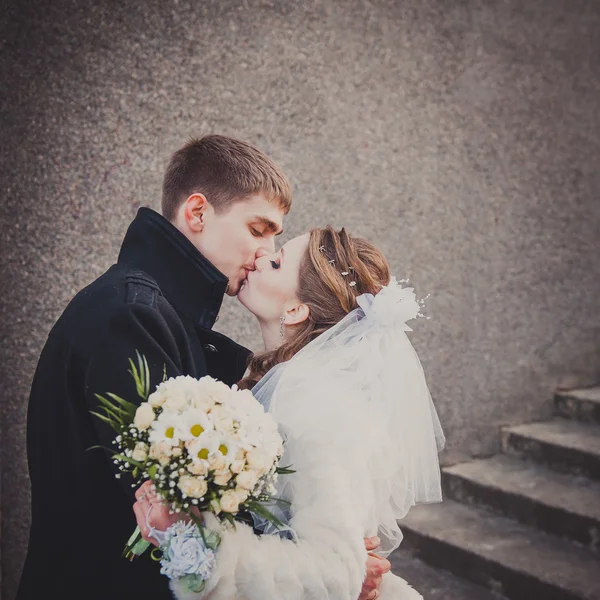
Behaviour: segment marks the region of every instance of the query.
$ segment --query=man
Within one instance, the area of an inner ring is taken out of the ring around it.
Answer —
[[[225,294],[236,295],[257,257],[272,251],[284,217],[291,207],[291,188],[284,174],[262,153],[244,142],[220,136],[207,136],[189,143],[173,155],[164,177],[162,215],[142,207],[127,231],[117,263],[72,300],[50,333],[33,381],[28,414],[28,453],[32,492],[32,524],[27,558],[17,598],[23,600],[56,597],[65,600],[97,599],[170,598],[166,577],[160,575],[158,565],[145,556],[130,563],[121,558],[124,542],[135,526],[131,481],[115,478],[116,471],[108,453],[93,446],[111,447],[114,431],[89,413],[99,407],[96,395],[111,392],[129,399],[135,398],[135,384],[128,371],[128,360],[138,352],[148,359],[152,389],[162,380],[164,368],[168,377],[183,374],[199,377],[208,374],[231,385],[240,379],[245,370],[250,351],[212,330]],[[389,563],[371,558],[362,600],[376,595],[381,573],[389,568]]]

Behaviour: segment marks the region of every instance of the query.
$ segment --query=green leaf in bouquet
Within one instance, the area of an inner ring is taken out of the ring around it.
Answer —
[[[90,411],[92,415],[96,416],[104,422],[106,423],[118,433],[122,432],[121,431],[121,428],[118,423],[117,424],[114,420],[103,415],[93,411]]]
[[[124,401],[113,394],[106,394],[113,399],[113,401],[109,400],[103,396],[99,394],[95,394],[96,399],[101,403],[101,407],[111,411],[116,415],[118,415],[120,419],[124,420],[129,418],[129,412],[120,406],[120,403]]]
[[[291,465],[287,466],[289,467],[276,467],[276,473],[279,474],[292,474],[296,472],[295,470],[290,469]]]
[[[274,524],[278,528],[284,527],[284,523],[282,522],[274,515],[262,504],[258,502],[254,501],[246,502],[246,505],[250,511],[266,519],[270,522]]]
[[[144,401],[148,398],[149,394],[150,379],[149,368],[146,357],[141,355],[136,349],[136,354],[138,361],[137,367],[131,358],[129,360],[130,368],[129,372],[134,379],[137,393]]]
[[[167,367],[165,362],[163,369],[163,377],[162,382],[168,381],[166,380],[168,379],[167,372]]]
[[[129,423],[133,422],[138,406],[135,404],[125,400],[113,393],[107,393],[107,396],[113,400],[117,405],[121,407],[127,417]]]
[[[149,476],[152,480],[156,479],[158,471],[158,465],[154,462],[147,470]]]
[[[152,544],[143,539],[141,531],[137,526],[135,530],[127,542],[124,550],[122,556],[130,560],[144,553]]]
[[[112,420],[114,423],[119,425],[120,429],[122,429],[125,427],[125,423],[123,420],[122,416],[115,412],[112,408],[103,405],[99,407],[99,410],[103,410],[105,412],[105,416]]]

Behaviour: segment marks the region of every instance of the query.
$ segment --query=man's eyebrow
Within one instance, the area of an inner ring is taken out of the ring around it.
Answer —
[[[272,220],[262,216],[254,216],[254,220],[259,222],[265,226],[269,231],[273,233],[277,236],[283,234],[283,228],[273,221]]]

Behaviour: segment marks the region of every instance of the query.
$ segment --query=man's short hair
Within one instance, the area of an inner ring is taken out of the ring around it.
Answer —
[[[255,194],[262,193],[269,201],[278,203],[287,215],[291,207],[292,199],[291,185],[284,173],[263,153],[246,142],[219,135],[207,135],[198,139],[192,139],[172,156],[164,176],[162,202],[162,214],[167,219],[173,222],[181,204],[193,193],[203,193],[217,213],[226,211],[231,205]]]

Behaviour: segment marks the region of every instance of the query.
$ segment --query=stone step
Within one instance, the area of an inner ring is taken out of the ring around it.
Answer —
[[[590,424],[558,418],[550,421],[527,424],[503,428],[501,434],[502,449],[505,453],[525,459],[532,460],[562,472],[589,477],[600,481],[600,427]]]
[[[600,424],[600,386],[597,386],[580,389],[564,390],[557,391],[555,395],[555,404],[558,414],[563,417],[589,423]]]
[[[413,508],[400,524],[404,534],[403,546],[433,566],[445,569],[514,600],[598,600],[600,596],[599,558],[586,549],[484,510],[447,500],[437,505],[424,505]]]
[[[443,468],[442,475],[445,497],[461,502],[494,510],[525,524],[539,528],[549,533],[581,543],[594,551],[600,550],[600,484],[584,478],[561,474],[539,465],[501,455]]]
[[[408,581],[426,600],[506,600],[505,597],[457,576],[446,570],[432,567],[401,547],[390,555],[389,559],[392,565],[392,572]]]

